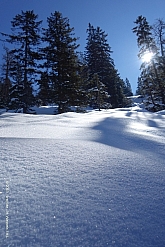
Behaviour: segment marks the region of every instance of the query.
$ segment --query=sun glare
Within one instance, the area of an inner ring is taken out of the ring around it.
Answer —
[[[146,52],[142,57],[142,61],[148,63],[150,62],[153,56],[153,53],[151,52]]]

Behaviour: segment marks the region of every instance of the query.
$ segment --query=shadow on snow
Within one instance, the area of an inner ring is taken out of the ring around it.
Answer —
[[[95,141],[109,146],[128,151],[137,152],[143,152],[147,151],[159,154],[165,156],[164,153],[163,144],[162,144],[150,139],[149,138],[148,136],[132,132],[129,132],[130,120],[125,118],[126,119],[120,119],[108,117],[101,122],[97,125],[92,128],[100,133],[100,134],[97,139],[93,140]],[[147,127],[158,127],[155,121],[151,120],[147,120]]]

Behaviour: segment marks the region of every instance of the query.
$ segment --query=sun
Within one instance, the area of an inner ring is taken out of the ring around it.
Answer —
[[[151,52],[147,52],[143,54],[145,55],[142,56],[142,61],[148,63],[150,62],[153,56],[153,53]]]

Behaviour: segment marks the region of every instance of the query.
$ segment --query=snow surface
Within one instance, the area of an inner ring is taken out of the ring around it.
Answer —
[[[104,247],[108,246],[117,247],[165,247],[165,111],[157,113],[150,113],[145,111],[139,102],[135,102],[133,107],[120,109],[97,111],[90,111],[86,113],[68,113],[57,115],[44,115],[43,107],[39,115],[28,115],[13,113],[0,112],[0,139],[1,147],[0,152],[1,162],[0,185],[0,247],[29,247]]]

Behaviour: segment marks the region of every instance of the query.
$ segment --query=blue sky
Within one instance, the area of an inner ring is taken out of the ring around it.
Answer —
[[[92,0],[0,0],[0,32],[10,33],[11,21],[16,14],[20,14],[22,9],[23,11],[30,10],[34,10],[35,14],[38,14],[39,18],[38,20],[43,20],[43,27],[46,27],[46,19],[55,11],[60,11],[64,16],[69,18],[71,27],[75,27],[75,36],[80,38],[78,42],[80,45],[79,51],[84,51],[87,36],[86,31],[89,22],[95,27],[100,26],[108,35],[108,41],[113,52],[112,57],[114,60],[116,68],[123,79],[128,78],[131,84],[134,93],[136,91],[137,83],[137,79],[139,74],[140,62],[137,56],[138,50],[135,33],[134,35],[131,30],[135,26],[134,22],[139,15],[145,16],[150,24],[152,24],[159,18],[165,19],[165,0]],[[3,51],[1,42],[0,47],[0,57],[1,59]]]

